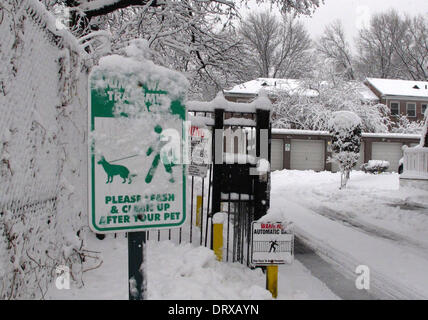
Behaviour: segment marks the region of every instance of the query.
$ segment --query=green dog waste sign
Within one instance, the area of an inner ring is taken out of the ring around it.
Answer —
[[[141,231],[151,228],[170,228],[182,226],[186,218],[186,182],[183,150],[186,112],[183,102],[188,82],[181,74],[155,65],[150,61],[142,59],[138,61],[128,57],[113,55],[101,59],[100,63],[91,73],[89,83],[90,96],[89,101],[89,205],[91,229],[96,233]]]

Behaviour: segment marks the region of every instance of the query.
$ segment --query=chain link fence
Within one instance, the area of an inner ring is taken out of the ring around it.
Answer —
[[[82,264],[85,259],[84,238],[87,223],[86,206],[86,189],[81,186],[86,186],[87,98],[87,74],[82,68],[78,43],[66,30],[57,30],[55,20],[39,1],[23,0],[5,0],[0,3],[0,159],[0,299],[30,299],[44,298],[55,276],[55,268],[61,264],[70,267],[72,280],[81,285]]]

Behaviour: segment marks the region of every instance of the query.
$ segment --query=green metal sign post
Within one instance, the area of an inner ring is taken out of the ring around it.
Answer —
[[[129,293],[129,300],[143,300],[145,297],[144,274],[143,270],[141,268],[144,262],[144,245],[146,241],[146,232],[128,232],[128,277],[129,285],[128,283]]]
[[[186,177],[184,152],[186,110],[183,103],[188,82],[179,73],[154,65],[151,61],[143,60],[137,61],[131,58],[114,55],[101,59],[99,66],[93,69],[89,78],[89,115],[88,119],[89,133],[88,167],[89,203],[89,226],[96,233],[128,232],[129,262],[129,282],[130,298],[140,300],[143,296],[143,275],[141,269],[145,239],[145,230],[180,227],[186,219]]]

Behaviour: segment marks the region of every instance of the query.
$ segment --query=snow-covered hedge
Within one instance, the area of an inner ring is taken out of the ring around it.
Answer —
[[[84,238],[87,222],[85,198],[87,122],[87,76],[81,69],[79,46],[73,37],[65,30],[57,30],[54,19],[37,0],[5,0],[0,3],[0,104],[2,112],[0,121],[0,299],[42,298],[54,279],[57,266],[63,265],[70,268],[72,279],[79,283],[81,278],[84,255]]]
[[[362,165],[361,167],[362,171],[372,173],[381,173],[387,171],[390,166],[390,164],[388,161],[380,160],[371,160],[367,163]]]
[[[350,162],[350,168],[352,168],[358,160],[361,143],[361,120],[358,115],[350,111],[339,111],[334,113],[329,121],[329,127],[332,138],[333,159],[341,165]],[[355,157],[344,156],[344,153],[352,153],[356,155]],[[346,158],[350,161],[340,161]],[[351,162],[355,162],[353,166]]]

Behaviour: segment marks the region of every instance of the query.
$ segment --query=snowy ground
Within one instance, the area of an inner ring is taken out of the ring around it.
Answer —
[[[346,190],[339,190],[340,175],[328,172],[286,171],[272,173],[271,209],[267,220],[284,220],[293,221],[296,235],[329,263],[335,266],[352,280],[356,278],[355,269],[358,265],[367,265],[370,269],[370,294],[379,298],[428,298],[428,278],[425,273],[428,268],[428,201],[427,192],[408,188],[400,190],[398,175],[394,174],[371,175],[353,171]],[[251,270],[239,264],[216,262],[213,252],[206,248],[188,244],[177,245],[168,241],[150,241],[147,246],[147,298],[152,299],[271,299],[270,293],[265,290],[265,276],[259,269]],[[88,244],[89,249],[100,252],[102,266],[84,273],[84,287],[58,291],[53,285],[47,297],[53,299],[127,299],[127,241],[122,234],[115,240],[111,234],[103,242],[91,235]],[[279,299],[338,299],[336,295],[297,260],[291,265],[279,266]]]
[[[327,172],[316,173],[309,171],[286,171],[274,172],[272,178],[271,210],[267,220],[289,220],[294,222],[296,235],[302,239],[324,257],[339,265],[351,275],[358,265],[368,265],[371,272],[371,290],[378,296],[384,298],[428,298],[428,278],[426,274],[428,267],[428,201],[427,192],[409,188],[399,188],[399,179],[397,174],[370,175],[359,172],[352,173],[347,189],[339,191],[340,175]]]
[[[202,300],[254,300],[272,299],[271,295],[265,288],[265,276],[260,269],[251,270],[245,266],[237,263],[221,263],[216,260],[212,251],[206,248],[187,244],[177,245],[170,241],[150,241],[147,245],[147,299],[172,300],[178,299],[189,300],[197,299]],[[53,285],[47,296],[48,299],[128,299],[127,274],[127,240],[121,236],[115,240],[110,234],[106,239],[101,241],[92,236],[88,241],[91,249],[101,252],[100,256],[103,262],[99,268],[84,273],[84,287],[80,288],[72,286],[70,290],[59,290]],[[311,275],[309,271],[296,260],[293,265],[280,266],[278,282],[279,286],[278,299],[338,299],[323,283]]]

